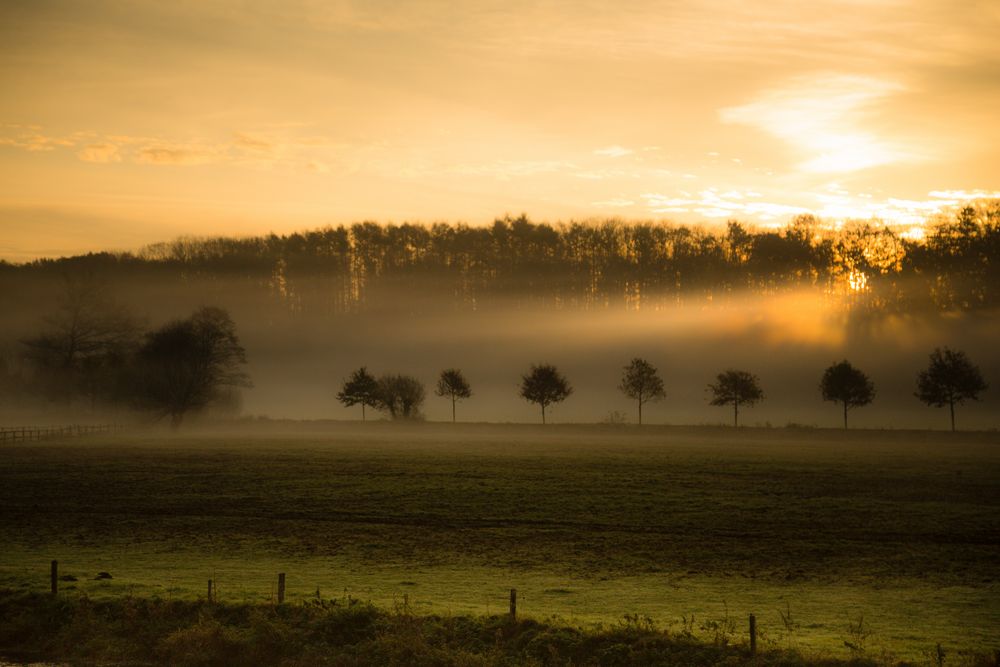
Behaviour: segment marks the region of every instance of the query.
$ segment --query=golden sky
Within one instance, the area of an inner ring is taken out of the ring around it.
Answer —
[[[600,217],[781,223],[797,212],[810,211],[830,220],[879,217],[905,223],[977,195],[1000,196],[1000,3],[950,0],[685,1],[353,0],[3,0],[0,11],[0,257],[14,260],[99,249],[128,249],[179,235],[278,232],[359,220],[485,223],[508,212],[551,221]]]

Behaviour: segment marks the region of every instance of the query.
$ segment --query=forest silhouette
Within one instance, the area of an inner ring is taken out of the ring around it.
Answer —
[[[285,302],[290,309],[348,312],[375,305],[406,292],[445,300],[459,307],[483,307],[498,299],[558,307],[651,307],[684,299],[749,292],[763,294],[804,287],[820,288],[828,294],[849,296],[854,306],[899,312],[921,309],[971,310],[1000,304],[1000,201],[994,200],[967,207],[929,227],[923,239],[911,238],[875,221],[850,223],[833,230],[811,215],[799,215],[782,229],[754,229],[732,220],[722,230],[657,223],[627,223],[614,220],[553,225],[507,216],[482,227],[459,224],[379,224],[367,222],[291,234],[250,237],[183,238],[150,246],[136,253],[101,253],[14,265],[0,262],[0,279],[8,285],[41,274],[85,272],[113,279],[144,275],[185,281],[239,279],[245,288]]]

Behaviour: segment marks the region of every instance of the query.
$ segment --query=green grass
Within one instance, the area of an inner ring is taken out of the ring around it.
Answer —
[[[618,623],[625,613],[651,617],[660,627],[710,638],[722,629],[744,639],[747,614],[756,613],[766,647],[797,649],[818,657],[848,658],[861,642],[867,655],[926,661],[938,642],[953,656],[964,650],[993,653],[1000,629],[1000,435],[657,427],[442,425],[260,424],[251,428],[169,436],[133,435],[24,444],[0,450],[0,586],[16,590],[47,590],[49,559],[78,581],[61,583],[65,594],[107,599],[128,595],[190,601],[205,594],[207,578],[214,578],[221,599],[234,604],[266,602],[273,596],[277,572],[287,572],[289,601],[346,595],[389,608],[405,594],[416,613],[441,615],[494,614],[506,610],[508,588],[516,587],[522,614],[577,624]],[[94,580],[99,571],[112,572],[112,580]]]
[[[650,619],[632,615],[613,625],[587,628],[503,616],[448,616],[416,614],[404,604],[388,610],[349,598],[315,600],[293,605],[214,604],[204,601],[169,601],[127,597],[99,601],[0,590],[0,644],[17,660],[68,660],[75,664],[168,665],[175,667],[222,667],[276,665],[287,667],[365,667],[372,665],[407,667],[474,667],[557,666],[600,667],[667,665],[682,667],[712,666],[803,667],[808,664],[835,667],[875,667],[885,662],[855,655],[848,659],[811,658],[787,649],[758,649],[755,656],[746,642],[734,642],[732,636],[718,629],[710,640],[699,639],[686,627],[674,632],[657,628]],[[961,654],[958,660],[971,667],[990,667],[990,655]]]

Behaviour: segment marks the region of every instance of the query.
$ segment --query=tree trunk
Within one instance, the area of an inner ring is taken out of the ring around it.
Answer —
[[[848,405],[846,401],[844,401],[844,415],[843,413],[844,429],[847,430],[848,428]]]
[[[453,423],[457,422],[456,421],[456,400],[454,396],[452,396],[453,419]]]
[[[546,423],[545,410],[545,403],[541,404],[542,417],[542,421],[543,425]]]
[[[954,399],[949,402],[950,411],[951,425],[951,431],[955,433],[955,422],[954,403]]]
[[[641,398],[638,403],[638,423],[641,427],[642,423],[642,403]]]
[[[170,423],[172,431],[177,431],[182,423],[183,417],[183,413],[171,413],[171,421]]]
[[[362,401],[362,410],[363,422],[367,421],[366,420],[365,409],[365,405]]]
[[[734,427],[738,427],[738,409],[739,403],[738,401],[734,401]]]

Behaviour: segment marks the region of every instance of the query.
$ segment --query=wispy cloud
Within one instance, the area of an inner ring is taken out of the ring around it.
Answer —
[[[111,143],[93,143],[85,145],[76,152],[77,157],[84,162],[103,163],[120,162],[121,158],[118,145]]]
[[[615,198],[607,200],[591,202],[591,205],[600,208],[625,208],[635,206],[635,201],[624,198]]]
[[[166,165],[194,165],[207,164],[217,161],[215,156],[211,150],[174,145],[159,145],[140,148],[135,157],[136,161],[143,164]]]
[[[329,171],[330,154],[343,147],[326,137],[313,135],[303,136],[268,136],[261,133],[235,132],[230,140],[214,141],[205,139],[180,141],[169,138],[115,134],[100,135],[94,132],[82,131],[62,136],[46,134],[40,126],[7,125],[0,128],[0,145],[32,152],[51,152],[61,149],[70,150],[80,161],[98,164],[121,162],[157,166],[186,166],[216,164],[248,165],[268,167],[282,164],[292,167],[301,167],[321,173]]]
[[[613,145],[607,147],[595,150],[593,154],[600,156],[616,158],[627,156],[635,153],[635,150],[618,145]]]
[[[51,151],[76,145],[78,139],[71,137],[47,136],[41,133],[41,127],[33,125],[8,125],[3,127],[4,133],[0,138],[0,146],[7,146],[33,152]]]
[[[929,193],[929,196],[936,199],[952,201],[956,203],[969,201],[979,199],[1000,199],[1000,191],[990,191],[989,190],[955,190],[933,191]]]
[[[744,105],[722,109],[719,113],[722,122],[757,127],[789,143],[805,157],[798,167],[805,172],[847,173],[916,157],[916,152],[897,141],[892,141],[864,128],[864,114],[886,98],[905,89],[899,82],[871,77],[840,74],[825,74],[795,78],[782,87],[766,91],[754,101]]]
[[[460,175],[491,176],[501,180],[508,180],[519,177],[535,176],[541,174],[566,171],[578,168],[574,163],[561,160],[499,160],[491,162],[474,164],[460,164],[443,170]]]

